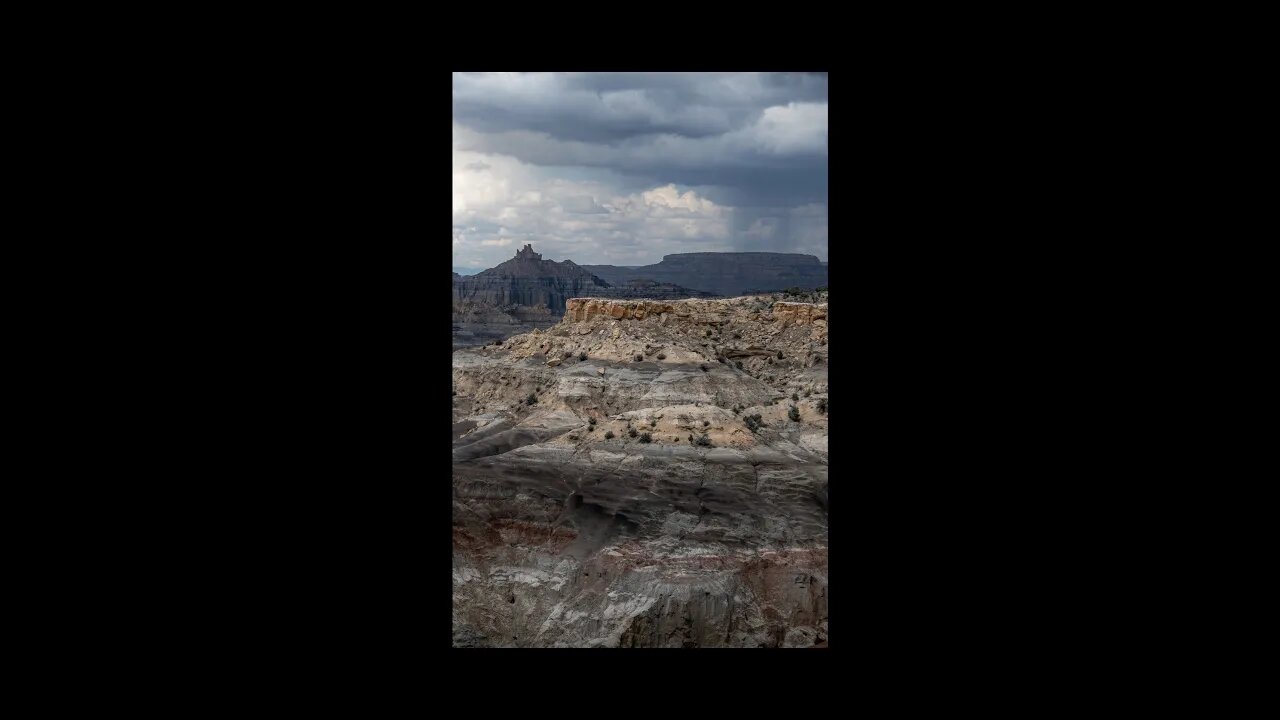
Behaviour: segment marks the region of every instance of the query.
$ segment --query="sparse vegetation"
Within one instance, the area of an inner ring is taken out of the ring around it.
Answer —
[[[792,396],[791,397],[794,403],[799,401],[799,397],[798,393],[793,392]]]
[[[656,357],[660,360],[664,360],[666,359],[666,355],[664,353],[659,353]]]
[[[587,354],[584,352],[580,352],[578,356],[579,361],[586,361],[587,359]]]
[[[648,432],[644,432],[646,433],[641,434],[639,438],[639,442],[647,444],[652,442],[652,435]]]
[[[756,414],[744,417],[744,422],[753,433],[757,433],[761,427],[765,427],[766,425],[762,420],[762,414]]]
[[[711,337],[712,335],[712,330],[708,329],[704,332],[706,337]]]
[[[636,438],[638,434],[637,430],[633,428],[629,428],[628,433],[629,437],[634,438]]]
[[[634,361],[636,362],[640,362],[644,360],[643,355],[644,354],[638,353],[634,355]]]
[[[592,425],[587,428],[588,433],[589,432],[593,432],[594,430],[594,425]]]
[[[651,419],[650,422],[650,426],[652,427],[656,427],[657,421],[657,419]]]
[[[734,333],[733,334],[733,338],[736,339],[741,339],[741,334],[736,332]]]
[[[782,350],[777,351],[777,358],[781,360],[782,359],[784,359],[784,355]]]
[[[823,398],[818,401],[816,406],[817,410],[822,414],[826,414],[828,409],[828,402],[827,398]]]
[[[793,405],[789,408],[788,415],[789,419],[796,422],[799,422],[801,418],[799,411],[797,407]]]
[[[701,447],[713,447],[712,443],[708,435],[704,433],[702,436],[697,439],[696,444]]]
[[[741,360],[737,360],[735,364],[737,369],[742,370],[743,368],[743,363]]]
[[[706,427],[710,426],[709,425],[709,421],[705,420],[703,422],[703,426]]]
[[[709,371],[709,366],[704,363],[700,365],[700,368],[704,373]]]
[[[588,420],[589,425],[594,426],[596,425],[597,421],[597,419],[591,416]]]
[[[615,436],[613,432],[608,430],[605,434],[605,439],[613,439]]]
[[[812,393],[812,390],[806,390],[804,394],[806,398],[810,397]]]
[[[529,393],[526,399],[526,404],[531,406],[532,405],[537,404],[538,400],[534,393]]]
[[[732,412],[736,415],[740,414],[741,408],[736,406],[732,408]]]

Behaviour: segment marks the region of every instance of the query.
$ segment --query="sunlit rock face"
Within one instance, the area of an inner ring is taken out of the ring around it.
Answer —
[[[501,345],[459,350],[453,354],[453,535],[454,645],[491,647],[822,647],[827,641],[827,304],[779,302],[777,296],[673,301],[567,298],[563,319],[554,326],[507,338]]]

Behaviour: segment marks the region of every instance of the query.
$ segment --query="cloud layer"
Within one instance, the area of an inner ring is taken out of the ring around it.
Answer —
[[[584,264],[649,264],[675,252],[765,250],[814,254],[827,259],[827,79],[823,74],[609,73],[581,74],[456,73],[453,80],[453,265],[490,267],[514,255],[514,249],[529,241],[549,259],[571,259]]]

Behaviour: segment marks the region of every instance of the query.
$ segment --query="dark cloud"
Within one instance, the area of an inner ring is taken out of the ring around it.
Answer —
[[[454,75],[454,249],[488,257],[508,248],[505,240],[536,241],[583,262],[631,264],[662,251],[727,250],[772,250],[826,254],[827,150],[827,73],[459,73]]]

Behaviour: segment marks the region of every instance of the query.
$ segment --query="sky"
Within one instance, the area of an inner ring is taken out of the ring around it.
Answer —
[[[685,252],[773,251],[811,254],[827,261],[827,77],[825,73],[453,73],[453,266],[487,268],[508,260],[527,242],[545,259],[590,264],[643,265],[659,262],[664,255]]]

